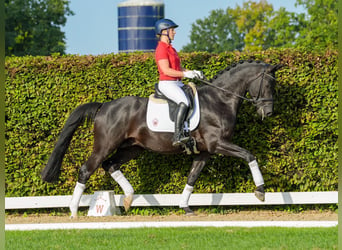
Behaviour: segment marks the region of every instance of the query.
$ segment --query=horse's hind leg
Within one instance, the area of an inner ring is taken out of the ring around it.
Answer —
[[[90,177],[98,167],[105,157],[103,156],[106,154],[100,154],[93,152],[85,164],[81,166],[79,173],[78,181],[76,184],[71,201],[69,205],[69,206],[71,213],[71,218],[76,217],[77,217],[77,213],[81,197],[85,189],[86,185],[85,185],[88,180]]]
[[[188,176],[187,183],[182,193],[181,199],[179,207],[183,209],[186,213],[186,215],[194,215],[193,211],[189,208],[188,202],[193,190],[194,185],[207,161],[210,157],[210,154],[206,152],[202,152],[197,156],[196,156],[194,160],[191,168],[190,173]]]
[[[139,156],[143,151],[142,147],[136,146],[124,148],[119,148],[116,153],[102,163],[102,167],[109,172],[112,177],[119,185],[123,189],[125,196],[124,203],[124,207],[126,212],[128,211],[133,201],[133,197],[134,191],[133,187],[131,185],[120,170],[120,166],[125,163]]]
[[[86,185],[82,183],[78,182],[77,182],[75,187],[74,190],[71,201],[70,202],[69,207],[71,214],[71,218],[73,218],[77,217],[77,213],[80,200],[83,193],[86,187]]]

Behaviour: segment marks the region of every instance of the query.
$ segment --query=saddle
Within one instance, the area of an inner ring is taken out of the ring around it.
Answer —
[[[190,123],[191,119],[193,116],[195,111],[196,103],[195,95],[197,91],[196,86],[192,83],[190,81],[189,85],[184,85],[182,88],[188,100],[189,106],[188,112],[187,112],[184,124],[184,133],[185,135],[190,137],[189,141],[184,144],[183,146],[187,154],[198,154],[199,152],[196,145],[196,142],[192,136],[191,138],[190,129]],[[154,102],[158,102],[159,99],[161,103],[162,102],[167,102],[169,112],[168,116],[171,121],[174,122],[177,114],[177,104],[173,101],[169,99],[160,91],[158,87],[158,83],[156,83],[155,86],[155,93],[149,97],[154,99]],[[197,109],[199,108],[197,102]]]
[[[192,115],[194,111],[195,100],[194,97],[196,91],[196,87],[193,83],[189,83],[189,85],[184,85],[182,88],[188,100],[189,106],[185,121],[190,122],[189,120]],[[172,100],[168,98],[160,91],[158,87],[158,83],[156,83],[154,87],[155,87],[155,89],[154,98],[166,100],[169,106],[169,116],[171,121],[174,122],[175,120],[177,109],[177,104]]]

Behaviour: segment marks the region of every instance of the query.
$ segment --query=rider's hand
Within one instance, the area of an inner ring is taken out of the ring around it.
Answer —
[[[204,79],[204,75],[202,71],[194,70],[194,71],[196,74],[197,75],[196,78],[200,79]]]
[[[191,79],[196,78],[203,79],[204,77],[203,72],[195,70],[191,71],[184,71],[183,73],[185,78],[189,78]]]

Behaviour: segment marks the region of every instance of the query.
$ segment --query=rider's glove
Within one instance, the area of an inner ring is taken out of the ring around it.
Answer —
[[[202,71],[194,70],[195,74],[197,75],[196,78],[200,79],[204,79],[204,75]]]
[[[196,78],[203,79],[204,77],[203,72],[195,70],[191,71],[184,71],[183,73],[185,78],[189,78],[191,79]]]

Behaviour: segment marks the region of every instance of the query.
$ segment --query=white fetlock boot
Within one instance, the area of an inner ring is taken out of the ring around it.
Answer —
[[[84,184],[77,182],[76,186],[75,187],[71,201],[69,205],[69,206],[71,213],[71,218],[76,218],[77,216],[78,209],[80,200],[83,193],[86,187],[85,184]]]
[[[186,213],[186,215],[194,215],[194,212],[190,209],[188,204],[189,200],[190,197],[193,191],[194,187],[187,184],[186,185],[182,193],[181,199],[179,207],[183,209]]]
[[[124,202],[124,207],[126,212],[128,211],[133,201],[133,197],[134,191],[133,187],[131,185],[120,170],[117,170],[111,174],[112,178],[118,183],[123,190],[125,195]]]
[[[260,201],[265,201],[264,183],[263,177],[258,166],[258,164],[256,160],[253,161],[248,164],[252,173],[253,179],[256,186],[255,195]]]

